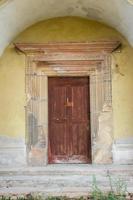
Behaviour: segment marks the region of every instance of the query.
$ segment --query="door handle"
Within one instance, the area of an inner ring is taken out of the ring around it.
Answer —
[[[68,96],[67,98],[66,105],[65,106],[69,107],[73,107],[73,102],[70,102]]]

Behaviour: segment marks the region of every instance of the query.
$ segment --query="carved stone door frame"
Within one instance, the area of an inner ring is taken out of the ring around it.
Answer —
[[[112,111],[111,68],[111,53],[121,44],[117,41],[100,41],[98,42],[70,43],[61,43],[39,44],[24,44],[19,43],[15,44],[15,48],[20,51],[26,54],[26,68],[25,72],[26,82],[26,97],[27,101],[26,110],[26,132],[27,154],[27,160],[30,165],[41,166],[48,164],[48,77],[55,76],[77,76],[90,76],[90,94],[91,126],[92,162],[102,163],[97,161],[97,149],[99,148],[99,144],[97,140],[99,131],[99,118],[100,114],[106,106],[107,110],[105,112],[110,115]],[[113,136],[113,129],[111,124],[111,133]]]

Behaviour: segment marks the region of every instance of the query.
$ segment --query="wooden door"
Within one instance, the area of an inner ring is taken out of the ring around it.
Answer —
[[[90,125],[90,111],[89,104],[90,106],[89,99],[89,77],[60,77],[54,78],[56,77],[50,77],[48,83],[48,95],[49,105],[48,106],[49,112],[49,163],[91,163],[91,146]]]

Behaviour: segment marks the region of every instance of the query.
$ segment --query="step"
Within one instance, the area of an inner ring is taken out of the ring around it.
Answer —
[[[47,196],[59,195],[78,196],[87,195],[91,191],[92,187],[93,179],[93,175],[97,176],[96,177],[97,183],[99,187],[105,191],[110,189],[109,180],[108,174],[110,174],[112,179],[121,178],[126,184],[129,192],[133,192],[133,165],[120,165],[122,166],[114,165],[57,165],[49,165],[45,167],[36,167],[14,168],[0,168],[0,194],[21,194],[32,193],[36,194],[40,193]]]
[[[67,175],[74,174],[81,174],[85,175],[99,173],[104,173],[102,174],[109,172],[113,174],[124,173],[126,173],[133,174],[133,166],[131,165],[88,165],[80,164],[64,165],[58,164],[56,165],[48,165],[44,167],[28,167],[18,168],[20,167],[12,168],[0,168],[0,176],[6,175],[9,174],[13,175],[14,174],[22,175],[26,174],[33,175],[43,175],[48,174],[50,173],[54,175],[55,174],[69,174]]]

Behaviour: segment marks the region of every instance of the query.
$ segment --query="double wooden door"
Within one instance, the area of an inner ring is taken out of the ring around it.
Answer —
[[[90,106],[89,99],[89,77],[51,77],[48,81],[48,97],[49,105],[48,103],[49,115],[49,142],[48,153],[49,163],[91,163],[91,148],[90,125],[90,115],[89,104]]]

